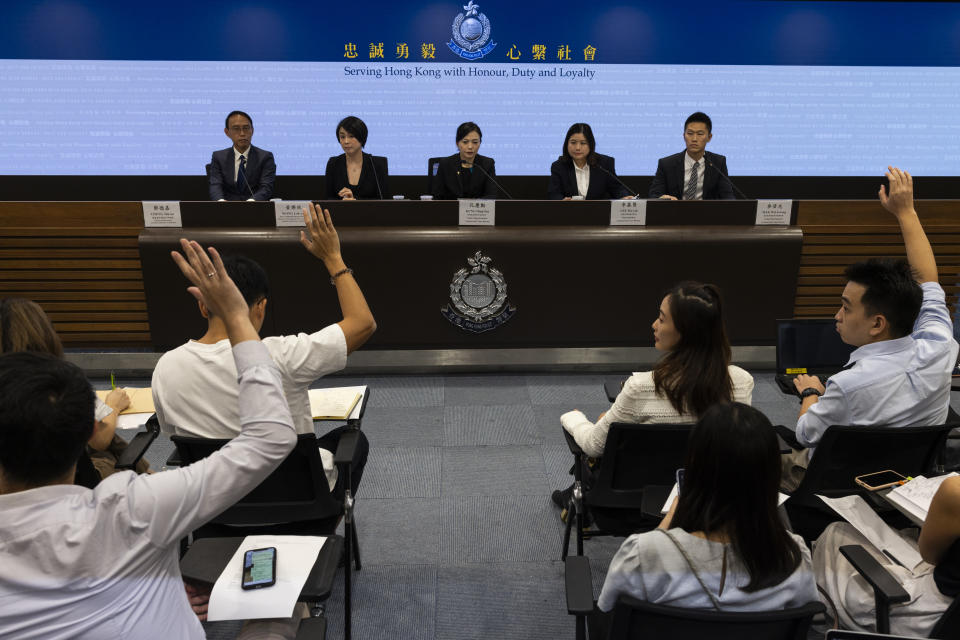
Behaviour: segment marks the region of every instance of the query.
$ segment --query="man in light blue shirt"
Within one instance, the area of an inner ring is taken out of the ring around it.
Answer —
[[[841,309],[836,313],[837,330],[844,342],[858,348],[851,354],[847,369],[831,377],[825,387],[816,376],[800,375],[794,380],[802,402],[796,430],[797,441],[809,449],[783,455],[782,489],[791,491],[798,486],[815,446],[830,425],[918,426],[944,424],[949,410],[951,374],[958,351],[944,291],[938,282],[938,273],[934,254],[914,208],[912,176],[891,166],[886,174],[889,181],[889,193],[881,186],[879,193],[881,204],[897,218],[906,246],[908,262],[873,259],[852,265],[845,271],[848,281],[841,297]]]

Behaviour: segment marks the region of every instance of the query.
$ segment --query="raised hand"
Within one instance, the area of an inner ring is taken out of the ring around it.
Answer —
[[[878,194],[882,205],[897,217],[914,212],[913,193],[913,180],[910,174],[897,168],[888,166],[888,170],[885,174],[889,183],[889,192],[882,184]]]
[[[212,314],[221,318],[226,322],[239,316],[248,317],[249,313],[248,307],[236,286],[226,272],[219,254],[213,247],[208,248],[209,256],[197,242],[181,239],[182,254],[176,251],[171,252],[173,259],[182,272],[193,285],[187,289],[191,294],[204,304]]]
[[[342,262],[339,236],[332,223],[329,211],[325,210],[311,202],[309,207],[303,209],[304,220],[307,228],[306,232],[300,231],[300,243],[313,255],[326,263],[329,269],[331,262]]]

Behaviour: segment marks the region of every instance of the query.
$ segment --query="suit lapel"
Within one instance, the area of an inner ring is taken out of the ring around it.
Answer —
[[[679,160],[675,169],[675,178],[677,181],[677,190],[679,194],[677,197],[682,199],[685,185],[685,160],[686,156],[684,152],[679,155]]]

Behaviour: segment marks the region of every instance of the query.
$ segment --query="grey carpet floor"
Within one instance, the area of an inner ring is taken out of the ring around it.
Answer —
[[[485,638],[535,640],[573,637],[574,623],[564,609],[563,564],[559,561],[563,527],[550,500],[551,490],[569,485],[571,458],[561,434],[559,415],[576,407],[592,418],[609,407],[601,383],[625,377],[598,375],[488,375],[331,377],[320,380],[316,387],[367,384],[373,393],[362,425],[372,447],[355,507],[364,568],[353,578],[353,637],[367,639],[462,640]],[[778,392],[770,372],[755,371],[754,403],[775,423],[789,424],[796,419],[798,402]],[[619,545],[619,538],[601,538],[586,542],[586,552],[593,564],[594,590],[597,595],[609,562]],[[325,610],[330,638],[343,638],[343,582],[339,579]],[[162,469],[173,445],[162,436],[147,453],[153,469]],[[233,640],[239,627],[238,623],[206,624],[209,639]],[[150,384],[142,380],[119,380],[129,387]],[[960,411],[960,392],[953,392],[952,403]]]

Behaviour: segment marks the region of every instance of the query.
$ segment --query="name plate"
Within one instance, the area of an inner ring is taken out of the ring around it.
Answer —
[[[459,199],[459,225],[468,226],[491,226],[495,225],[495,200],[483,200]]]
[[[148,228],[153,227],[170,227],[175,228],[182,227],[180,204],[178,201],[143,201],[142,204],[144,220],[144,226]]]
[[[629,200],[612,200],[611,205],[610,226],[645,226],[647,199],[631,199]]]
[[[275,227],[304,227],[303,209],[309,207],[311,201],[275,201]]]
[[[791,216],[792,206],[792,200],[757,200],[757,204],[755,225],[789,225]]]

